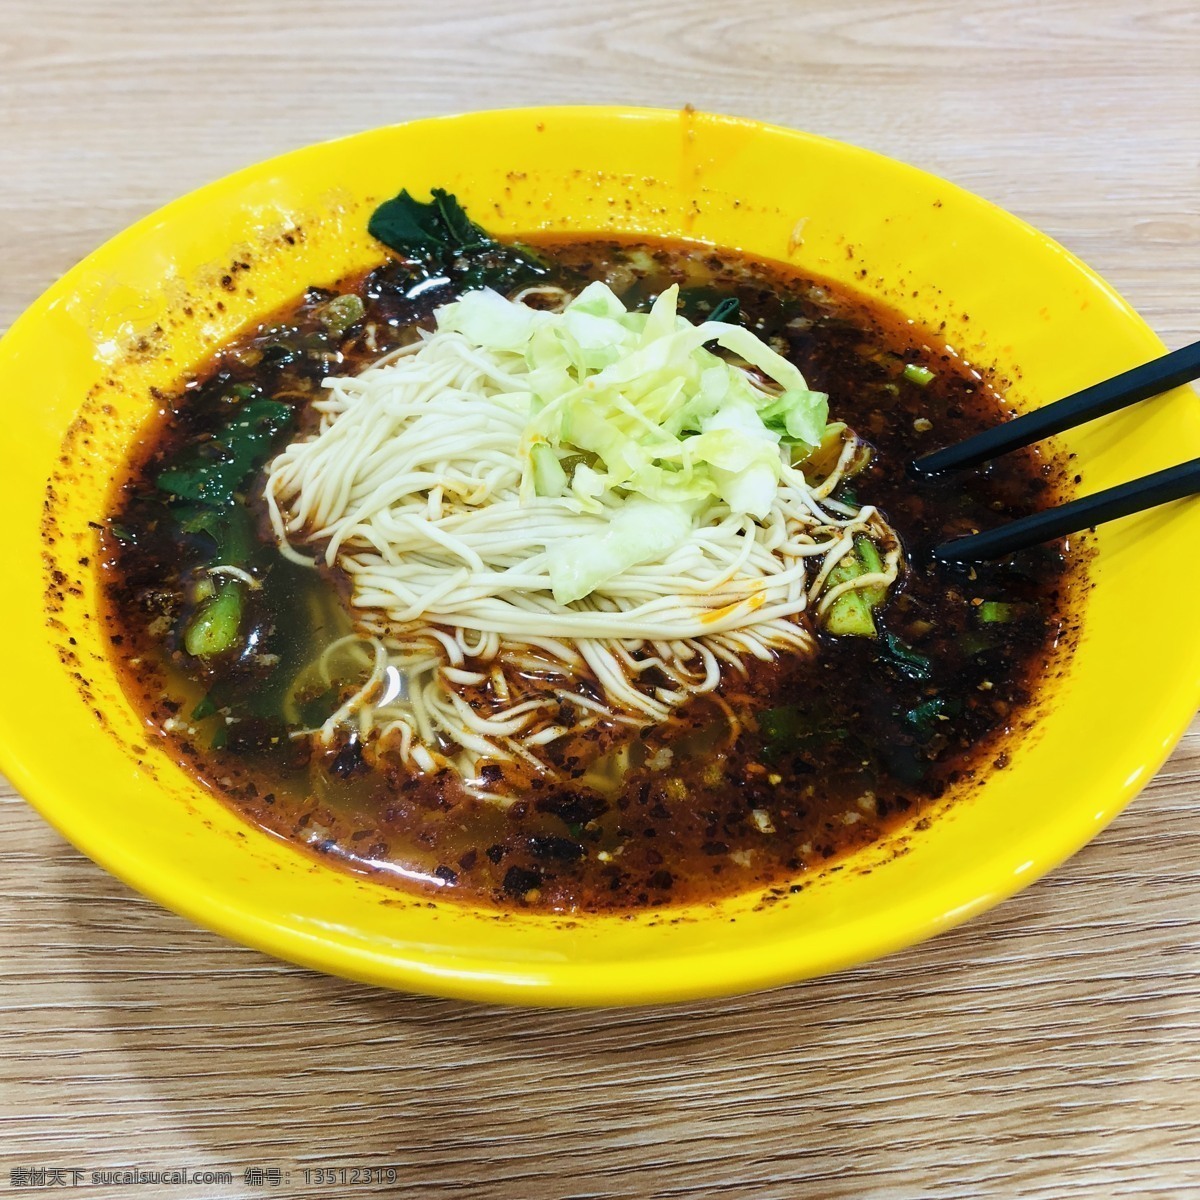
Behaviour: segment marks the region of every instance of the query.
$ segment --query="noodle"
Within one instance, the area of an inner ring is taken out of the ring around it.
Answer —
[[[515,365],[456,331],[440,330],[394,352],[357,376],[325,379],[316,434],[287,447],[270,466],[264,495],[281,553],[296,562],[312,562],[295,547],[308,546],[349,578],[358,633],[375,647],[370,677],[321,727],[326,742],[353,718],[362,736],[377,734],[420,771],[450,766],[470,778],[482,761],[523,759],[548,769],[547,747],[566,734],[563,692],[589,680],[594,699],[573,693],[575,734],[605,722],[645,724],[664,720],[678,704],[719,687],[723,668],[743,671],[742,659],[816,650],[807,611],[816,603],[818,616],[846,590],[890,585],[898,577],[898,540],[875,510],[825,502],[854,459],[858,444],[849,433],[831,474],[811,489],[784,444],[779,447],[779,481],[768,513],[757,519],[712,496],[700,505],[688,536],[662,559],[627,567],[580,599],[563,604],[554,599],[550,563],[577,539],[608,529],[619,501],[603,498],[589,511],[574,495],[532,495],[527,476],[531,398],[528,380]],[[831,571],[867,530],[885,548],[884,569],[825,588]],[[382,695],[387,670],[396,670],[406,683]],[[543,288],[523,293],[551,303],[564,299]]]

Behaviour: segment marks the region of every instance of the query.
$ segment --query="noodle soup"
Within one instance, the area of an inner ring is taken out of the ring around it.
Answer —
[[[170,752],[250,820],[331,861],[405,887],[497,904],[594,911],[685,903],[760,889],[790,889],[1002,767],[1034,708],[1050,652],[1071,634],[1071,565],[1061,544],[968,570],[933,563],[932,544],[1054,503],[1060,469],[1030,449],[959,480],[912,485],[905,466],[915,455],[1001,420],[1002,400],[934,336],[844,290],[776,265],[683,242],[538,240],[518,247],[493,242],[443,203],[434,236],[332,290],[311,289],[294,305],[225,347],[166,404],[117,486],[105,537],[109,629],[128,692]],[[433,220],[410,202],[375,227],[390,246]]]

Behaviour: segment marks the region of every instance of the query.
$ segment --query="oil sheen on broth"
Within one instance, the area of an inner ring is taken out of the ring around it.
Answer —
[[[180,506],[155,481],[188,461],[245,406],[279,402],[254,427],[258,460],[313,427],[309,406],[326,374],[351,375],[406,341],[465,285],[460,277],[414,278],[411,267],[392,261],[333,290],[310,289],[297,304],[235,340],[168,399],[116,487],[102,567],[113,651],[129,695],[168,751],[246,818],[334,864],[422,893],[457,894],[469,902],[566,910],[624,909],[702,901],[753,890],[795,890],[836,859],[917,819],[952,787],[965,789],[1007,762],[1009,741],[1032,719],[1053,647],[1072,634],[1072,569],[1058,543],[971,570],[935,564],[927,552],[937,542],[1053,504],[1062,477],[1056,465],[1027,450],[950,481],[913,484],[904,468],[915,455],[993,424],[1004,415],[999,398],[935,336],[839,287],[757,260],[679,242],[540,239],[532,247],[550,265],[546,280],[577,292],[585,280],[604,279],[630,308],[646,305],[672,282],[680,285],[682,312],[697,322],[736,298],[738,320],[799,366],[813,387],[830,393],[831,419],[845,420],[872,448],[870,464],[842,488],[877,506],[904,543],[906,569],[875,617],[879,637],[836,637],[818,629],[816,656],[778,655],[677,708],[667,721],[639,730],[598,730],[592,746],[569,737],[545,750],[558,778],[533,770],[506,775],[507,804],[474,798],[453,772],[421,773],[388,755],[371,755],[351,732],[323,749],[288,734],[321,722],[339,696],[302,676],[322,649],[350,632],[346,580],[336,572],[306,569],[281,558],[265,512],[262,470],[237,489],[237,516],[216,530],[202,507]],[[206,659],[190,652],[186,631],[198,605],[212,599],[214,579],[201,570],[223,538],[262,582],[244,593],[238,648]]]

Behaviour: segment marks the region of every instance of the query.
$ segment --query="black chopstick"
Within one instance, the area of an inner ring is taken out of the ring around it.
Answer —
[[[1194,379],[1200,376],[1200,342],[1196,342],[965,440],[917,459],[912,465],[913,472],[925,475],[973,466],[1049,436],[1119,410]]]
[[[1087,528],[1200,492],[1200,462],[1198,458],[1075,501],[1018,519],[996,529],[955,539],[933,548],[933,558],[947,562],[982,562],[1003,557],[1045,541],[1060,538]]]

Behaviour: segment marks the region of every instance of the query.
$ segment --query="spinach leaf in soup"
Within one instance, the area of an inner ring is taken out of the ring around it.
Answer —
[[[488,287],[501,292],[546,279],[551,274],[547,261],[523,244],[498,242],[470,220],[456,198],[443,189],[434,188],[429,202],[416,201],[406,189],[377,207],[367,226],[370,235],[405,259],[421,264],[428,275],[439,274],[456,281],[463,290]]]
[[[200,443],[174,460],[173,465],[159,474],[155,482],[158,489],[181,499],[216,507],[226,507],[234,503],[235,493],[250,473],[264,462],[276,440],[293,422],[296,412],[291,406],[274,400],[260,399],[247,402],[238,409],[230,421],[209,440]]]

